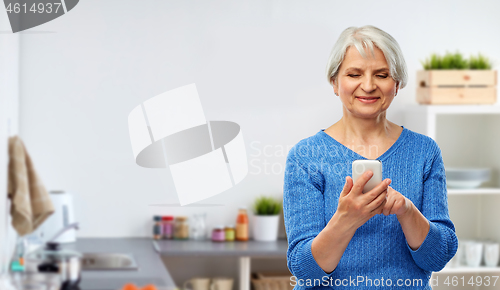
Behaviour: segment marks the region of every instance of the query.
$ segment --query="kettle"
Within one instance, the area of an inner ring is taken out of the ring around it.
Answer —
[[[50,191],[49,194],[50,197],[55,210],[53,214],[47,218],[37,231],[41,232],[41,234],[45,239],[53,236],[62,228],[68,227],[71,224],[75,223],[74,214],[74,210],[72,196],[70,193],[63,191],[58,190],[56,191]],[[70,229],[58,237],[54,242],[61,243],[71,243],[76,241],[76,233],[75,229]]]

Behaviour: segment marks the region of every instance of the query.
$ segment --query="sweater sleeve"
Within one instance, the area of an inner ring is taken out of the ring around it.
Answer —
[[[324,178],[315,165],[313,160],[305,158],[300,158],[308,160],[306,164],[299,162],[294,153],[296,148],[292,148],[288,156],[286,163],[283,204],[285,225],[288,240],[287,263],[290,272],[295,276],[297,280],[318,279],[324,279],[325,276],[330,277],[333,272],[328,274],[318,265],[313,256],[311,250],[311,246],[314,238],[323,230],[326,225],[325,218],[325,209],[323,191]]]
[[[454,225],[449,217],[447,196],[446,179],[443,160],[442,161],[441,151],[435,141],[433,141],[433,157],[430,164],[429,169],[425,171],[423,178],[423,195],[422,214],[428,219],[430,226],[428,234],[422,244],[417,250],[413,250],[407,245],[416,264],[424,270],[431,271],[441,271],[455,254],[457,250],[458,242],[455,232]]]

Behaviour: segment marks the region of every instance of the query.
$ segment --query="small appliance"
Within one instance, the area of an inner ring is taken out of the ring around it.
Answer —
[[[71,193],[59,190],[49,191],[49,193],[51,200],[55,209],[54,213],[40,226],[39,231],[44,241],[54,236],[62,228],[66,228],[71,224],[75,223],[73,202]],[[71,243],[76,241],[76,229],[71,229],[66,231],[54,240],[54,242],[61,243]]]

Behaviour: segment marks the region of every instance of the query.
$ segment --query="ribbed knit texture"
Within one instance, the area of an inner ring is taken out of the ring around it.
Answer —
[[[453,223],[449,220],[445,172],[440,148],[431,138],[407,129],[402,126],[403,130],[396,142],[376,160],[382,160],[383,179],[388,178],[392,180],[390,186],[411,200],[430,223],[430,230],[421,246],[414,252],[408,245],[396,215],[386,216],[382,214],[376,215],[356,230],[336,269],[331,273],[327,274],[319,267],[311,253],[311,245],[314,238],[322,231],[337,209],[339,196],[345,183],[345,176],[352,176],[352,161],[365,158],[337,141],[322,130],[315,135],[302,140],[291,149],[287,157],[284,187],[284,215],[288,244],[287,261],[289,269],[295,277],[296,289],[317,288],[326,288],[317,285],[332,285],[334,289],[431,289],[428,282],[432,272],[441,270],[456,253],[458,243]],[[409,283],[407,279],[410,279],[413,285],[398,287],[398,283]],[[387,286],[387,279],[391,280],[392,286]]]

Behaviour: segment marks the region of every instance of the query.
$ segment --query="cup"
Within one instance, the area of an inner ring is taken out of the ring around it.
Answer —
[[[472,267],[478,267],[480,266],[483,254],[483,244],[479,242],[470,242],[465,244],[465,253],[467,266]]]
[[[455,256],[456,258],[456,266],[458,267],[467,265],[466,258],[466,252],[465,254],[466,245],[471,242],[474,242],[470,240],[460,239],[458,241],[458,246],[457,251]]]
[[[191,284],[191,290],[210,290],[210,278],[199,277],[195,277],[185,282],[183,286],[183,289],[188,289],[186,285]]]
[[[211,285],[210,290],[232,290],[233,286],[233,279],[231,278],[217,277],[212,280],[212,284]]]
[[[485,243],[484,246],[484,260],[487,267],[496,267],[498,264],[499,260],[500,248],[500,244],[496,243]]]

